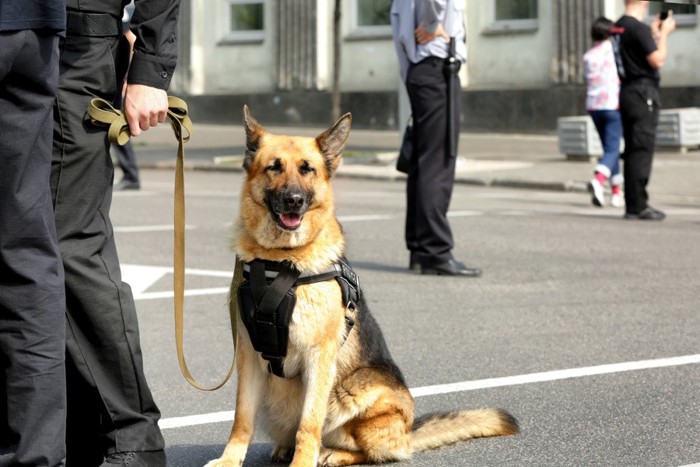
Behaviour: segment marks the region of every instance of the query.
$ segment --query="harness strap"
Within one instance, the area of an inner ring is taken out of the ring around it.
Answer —
[[[286,334],[282,340],[285,344],[279,344],[280,333],[288,332],[288,328],[277,328],[279,307],[285,297],[293,287],[336,279],[341,289],[342,299],[347,309],[354,313],[361,295],[358,278],[343,256],[339,261],[333,264],[325,271],[318,274],[303,275],[289,262],[276,262],[257,259],[243,265],[243,277],[248,280],[256,308],[254,318],[250,318],[246,325],[254,326],[254,346],[268,363],[268,370],[276,376],[285,377],[282,360],[286,355],[286,348],[280,348],[286,344]],[[346,339],[355,324],[354,317],[346,314]],[[269,280],[273,281],[268,285]]]
[[[277,276],[269,287],[266,286],[265,273],[265,265],[259,262],[253,262],[251,269],[251,287],[259,310],[264,314],[269,315],[273,315],[275,311],[288,291],[293,287],[301,272],[291,267],[284,268]]]

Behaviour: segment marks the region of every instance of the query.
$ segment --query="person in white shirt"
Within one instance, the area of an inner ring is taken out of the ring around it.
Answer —
[[[479,277],[482,270],[466,266],[452,256],[454,242],[447,216],[447,212],[452,193],[455,173],[456,150],[459,133],[460,83],[456,73],[448,74],[446,70],[450,39],[454,39],[456,66],[466,61],[466,33],[464,23],[464,2],[455,0],[394,0],[391,10],[391,26],[402,78],[406,86],[411,106],[413,122],[412,154],[407,183],[407,208],[405,234],[406,245],[410,253],[409,269],[422,274],[467,277]],[[452,125],[448,125],[450,111]]]

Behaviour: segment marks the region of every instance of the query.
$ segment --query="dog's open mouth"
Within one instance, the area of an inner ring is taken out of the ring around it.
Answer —
[[[303,217],[302,215],[294,213],[290,213],[286,214],[277,214],[277,220],[279,226],[286,230],[296,230],[301,224]]]

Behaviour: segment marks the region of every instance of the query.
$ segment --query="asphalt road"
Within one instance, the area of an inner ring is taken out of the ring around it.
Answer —
[[[451,211],[457,258],[485,270],[481,279],[459,279],[414,275],[407,271],[408,256],[403,245],[404,183],[340,179],[335,182],[338,215],[346,230],[349,258],[359,275],[371,308],[382,327],[393,354],[416,397],[416,413],[483,407],[505,407],[518,418],[523,432],[518,436],[475,440],[416,455],[405,466],[683,466],[700,462],[700,274],[700,211],[697,200],[655,197],[655,207],[666,210],[670,217],[660,224],[621,220],[621,210],[592,208],[586,194],[456,186]],[[191,388],[180,374],[175,353],[172,292],[172,171],[143,171],[142,191],[114,194],[112,217],[126,281],[131,283],[136,296],[147,377],[161,410],[170,467],[197,467],[219,456],[228,437],[235,397],[235,380],[213,394]],[[231,361],[232,349],[225,297],[234,261],[231,223],[236,217],[242,173],[187,172],[187,256],[186,353],[191,370],[203,384],[213,384],[223,377]],[[265,435],[258,432],[244,465],[267,466],[272,447]]]

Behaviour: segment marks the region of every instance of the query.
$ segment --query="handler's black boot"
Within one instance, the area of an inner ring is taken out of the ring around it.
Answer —
[[[124,452],[119,452],[108,455],[100,466],[101,467],[116,467],[120,466],[129,467],[166,467],[166,458],[164,450],[158,451]]]

